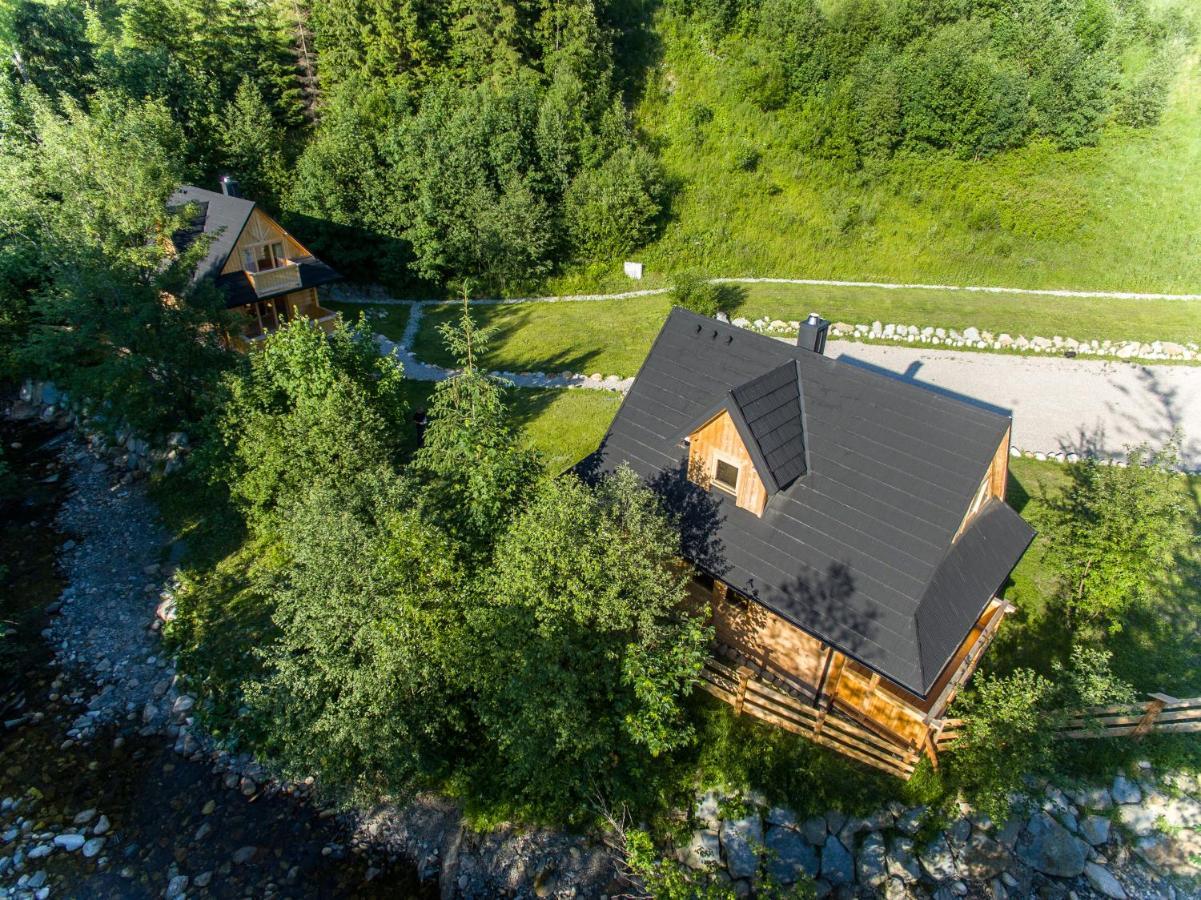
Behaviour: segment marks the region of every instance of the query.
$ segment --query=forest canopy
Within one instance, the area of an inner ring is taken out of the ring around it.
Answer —
[[[186,179],[211,186],[221,172],[233,173],[252,196],[305,236],[316,252],[356,279],[405,286],[470,278],[482,290],[514,293],[566,267],[610,263],[655,239],[670,219],[674,184],[659,159],[658,139],[639,133],[631,114],[649,74],[661,62],[664,21],[685,21],[733,76],[736,101],[788,118],[794,152],[872,177],[899,154],[943,154],[976,160],[1041,139],[1064,151],[1096,143],[1107,126],[1146,127],[1158,122],[1180,61],[1196,39],[1194,18],[1176,4],[1129,0],[668,0],[661,4],[614,0],[130,0],[13,0],[0,15],[0,43],[4,50],[0,129],[11,137],[36,95],[89,110],[99,96],[158,102],[187,138],[176,165]],[[710,126],[714,111],[699,104],[689,113],[698,134]]]

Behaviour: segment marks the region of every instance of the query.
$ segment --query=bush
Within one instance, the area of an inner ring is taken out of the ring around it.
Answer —
[[[711,317],[723,310],[723,296],[719,286],[712,283],[703,275],[697,272],[687,272],[676,276],[670,295],[673,304],[705,316]]]
[[[609,157],[598,169],[581,169],[565,195],[565,218],[572,245],[577,253],[599,259],[616,257],[650,240],[653,236],[664,190],[662,169],[658,161],[641,148],[623,147]]]
[[[1028,669],[1020,669],[1003,678],[990,675],[978,675],[956,704],[955,710],[964,720],[961,734],[949,756],[951,776],[974,806],[998,822],[1004,822],[1010,813],[1010,795],[1022,788],[1022,775],[1046,773],[1054,760],[1052,741],[1055,722],[1049,715],[1057,698],[1055,686],[1047,679]]]
[[[974,23],[965,22],[941,27],[909,53],[905,62],[903,94],[903,121],[907,140],[915,144],[952,150],[962,157],[984,156],[1020,144],[1027,134],[1029,99],[1024,75],[1016,66],[1001,59],[988,47],[986,32]]]

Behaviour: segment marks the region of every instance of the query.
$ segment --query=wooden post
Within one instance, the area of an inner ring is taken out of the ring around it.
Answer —
[[[937,739],[941,734],[943,727],[943,723],[941,720],[934,723],[927,729],[924,740],[924,750],[936,772],[939,768],[939,762],[937,752]]]
[[[1140,737],[1151,731],[1157,718],[1167,704],[1174,702],[1175,698],[1162,694],[1152,693],[1145,713],[1132,732],[1132,736]]]
[[[735,696],[734,711],[736,716],[741,715],[743,708],[748,682],[754,671],[744,665],[738,667],[737,671],[738,679],[738,688]]]

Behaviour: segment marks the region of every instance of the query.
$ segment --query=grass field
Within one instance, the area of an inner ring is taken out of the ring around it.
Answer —
[[[974,327],[1030,337],[1059,335],[1084,340],[1159,340],[1184,342],[1201,338],[1201,301],[1172,301],[1090,300],[1009,294],[1001,295],[919,290],[764,284],[740,285],[742,296],[730,315],[798,320],[813,310],[834,321],[854,323],[878,321],[948,328]],[[470,308],[479,323],[498,329],[484,360],[488,367],[499,370],[615,374],[624,377],[636,374],[671,306],[666,294],[618,300],[476,306]],[[418,359],[447,366],[453,362],[443,347],[437,326],[457,318],[460,310],[453,305],[426,308],[414,346]]]
[[[325,308],[341,313],[348,323],[354,323],[362,316],[366,316],[371,328],[375,331],[394,341],[400,340],[409,318],[411,308],[410,304],[367,304],[347,303],[323,299],[322,302]]]
[[[671,306],[665,294],[620,300],[522,304],[471,307],[471,313],[481,325],[497,328],[483,363],[493,370],[615,374],[625,377],[636,373]],[[444,365],[454,363],[443,346],[437,326],[456,319],[462,313],[456,305],[426,307],[414,345],[414,353],[423,361]]]
[[[831,320],[858,323],[881,322],[960,329],[970,326],[999,333],[1071,337],[1081,340],[1146,341],[1157,340],[1181,342],[1201,340],[1201,301],[1096,299],[909,289],[857,288],[779,284],[742,284],[746,296],[731,315],[782,319],[786,321],[802,319],[812,310]]]
[[[1193,176],[1201,162],[1201,73],[1195,53],[1183,63],[1162,123],[1144,131],[1111,126],[1097,146],[1064,153],[1041,141],[985,160],[961,160],[943,155],[900,156],[880,172],[845,172],[798,151],[797,116],[788,109],[768,113],[741,99],[746,93],[722,58],[693,27],[662,7],[653,29],[663,48],[660,64],[652,70],[635,112],[637,125],[660,150],[671,183],[677,185],[660,239],[627,257],[644,261],[651,278],[691,267],[713,275],[740,275],[1138,291],[1195,292],[1201,284],[1201,182]],[[561,292],[622,283],[620,260],[566,273],[554,285]],[[698,129],[694,112],[704,106],[713,113],[711,121]]]

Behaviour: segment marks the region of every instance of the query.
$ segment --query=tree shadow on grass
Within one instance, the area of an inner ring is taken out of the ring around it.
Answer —
[[[522,329],[531,326],[537,304],[513,305],[471,307],[471,315],[478,325],[485,329],[496,328],[488,343],[488,348],[481,358],[481,365],[489,371],[506,371],[515,373],[534,372],[556,375],[566,372],[590,375],[595,362],[603,353],[602,338],[598,333],[590,347],[575,347],[559,352],[528,356],[520,353],[520,363],[512,355],[522,346],[517,333]],[[457,321],[462,308],[436,316],[427,312],[414,343],[414,353],[422,362],[448,367],[454,366],[454,361],[444,346],[436,327],[446,321]]]

